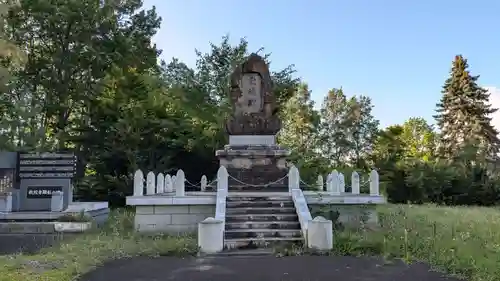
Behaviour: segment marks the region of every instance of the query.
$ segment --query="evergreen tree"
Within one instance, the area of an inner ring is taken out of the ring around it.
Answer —
[[[441,131],[440,148],[441,156],[446,157],[457,157],[464,148],[472,146],[476,147],[479,155],[487,157],[496,157],[499,150],[500,141],[498,137],[498,133],[491,123],[491,116],[497,109],[492,108],[489,102],[489,96],[488,91],[477,85],[478,76],[473,76],[469,73],[467,60],[462,55],[457,55],[453,62],[450,77],[446,80],[442,90],[443,95],[437,106],[435,118],[438,126]]]

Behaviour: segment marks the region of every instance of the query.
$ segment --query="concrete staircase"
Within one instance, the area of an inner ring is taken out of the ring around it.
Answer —
[[[260,192],[257,196],[256,194],[232,195],[231,191],[227,197],[226,210],[225,237],[225,249],[229,250],[242,249],[270,248],[277,244],[281,245],[288,243],[302,243],[303,239],[300,226],[294,205],[291,196],[283,195],[275,196],[270,193]]]

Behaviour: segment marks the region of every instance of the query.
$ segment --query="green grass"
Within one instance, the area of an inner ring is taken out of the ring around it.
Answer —
[[[361,255],[368,254],[382,255],[388,258],[401,258],[408,262],[421,261],[427,262],[436,270],[446,272],[473,281],[481,281],[500,280],[500,212],[497,208],[464,207],[410,206],[387,205],[379,208],[380,218],[380,227],[376,230],[364,228],[356,229],[347,229],[336,232],[334,250],[331,254],[350,255]]]
[[[196,240],[192,237],[150,236],[139,235],[133,231],[133,214],[126,212],[113,212],[110,216],[108,225],[100,231],[96,230],[76,237],[51,248],[44,249],[40,253],[33,255],[20,254],[0,257],[0,281],[25,281],[29,280],[46,281],[68,281],[92,269],[108,260],[143,255],[151,256],[170,255],[191,255],[197,252]]]
[[[382,255],[388,259],[401,258],[409,262],[422,261],[429,263],[435,269],[459,276],[471,281],[483,281],[500,280],[500,210],[493,208],[467,207],[406,206],[388,205],[379,208],[381,226],[376,229],[362,228],[336,231],[334,250],[328,254],[345,255]],[[15,281],[37,280],[42,281],[69,281],[108,260],[141,255],[157,256],[162,255],[188,255],[195,254],[197,250],[196,242],[193,237],[174,237],[164,236],[148,237],[135,233],[132,228],[133,222],[132,213],[112,213],[109,225],[103,230],[85,234],[54,247],[46,249],[35,255],[16,255],[0,257],[0,281]],[[300,254],[306,252],[299,248],[286,251],[285,255]]]

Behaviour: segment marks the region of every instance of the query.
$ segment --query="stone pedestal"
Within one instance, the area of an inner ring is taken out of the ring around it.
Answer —
[[[288,172],[286,158],[290,153],[289,151],[273,144],[260,145],[252,144],[231,144],[225,146],[223,150],[216,151],[216,155],[219,159],[221,165],[226,167],[229,175],[229,191],[287,191],[287,178],[285,178]],[[250,186],[245,184],[255,185]]]
[[[225,166],[229,175],[229,191],[279,191],[288,192],[286,177],[288,171],[286,161],[289,151],[275,145],[275,136],[281,128],[281,122],[278,113],[279,109],[273,90],[273,85],[269,69],[265,59],[256,54],[251,54],[242,64],[236,67],[230,77],[231,85],[229,93],[230,103],[232,107],[232,114],[228,119],[225,127],[229,137],[229,145],[225,146],[223,150],[217,150],[216,155],[220,161],[220,165]]]

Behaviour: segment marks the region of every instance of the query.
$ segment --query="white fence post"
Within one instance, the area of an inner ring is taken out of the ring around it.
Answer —
[[[370,173],[370,195],[372,196],[376,196],[380,195],[379,192],[379,175],[377,171],[376,170],[372,170]]]
[[[221,165],[217,173],[217,191],[222,190],[223,190],[227,193],[224,194],[227,194],[228,188],[228,173],[226,167]]]
[[[164,192],[169,193],[173,192],[173,185],[172,178],[168,173],[165,177],[165,187]]]
[[[217,175],[217,183],[216,198],[216,202],[215,219],[222,222],[222,229],[225,229],[226,205],[226,200],[228,193],[228,181],[229,175],[227,170],[225,166],[221,165],[218,170]],[[223,232],[220,237],[223,241]]]
[[[201,178],[200,185],[201,191],[206,191],[207,183],[207,178],[204,174]]]
[[[185,176],[184,172],[180,169],[179,169],[176,174],[174,186],[175,186],[176,196],[185,196]]]
[[[151,195],[155,193],[155,176],[153,172],[151,171],[147,173],[146,191],[147,195]]]
[[[332,188],[331,186],[332,180],[332,174],[330,173],[328,173],[326,180],[326,190],[327,192],[331,192]]]
[[[171,179],[172,179],[173,192],[174,191],[176,190],[176,186],[175,181],[176,183],[176,177],[177,179],[176,175],[173,175]]]
[[[300,189],[300,175],[298,169],[293,165],[292,165],[289,170],[288,177],[288,182],[289,192],[291,193],[293,189]]]
[[[340,195],[339,180],[339,174],[335,169],[331,174],[331,181],[330,188],[329,192],[333,195]]]
[[[360,189],[359,174],[355,171],[353,171],[352,174],[351,178],[351,182],[352,188],[351,193],[355,195],[360,194]]]
[[[156,186],[156,194],[160,194],[164,193],[165,176],[161,172],[157,175]]]
[[[339,173],[338,176],[338,180],[339,192],[341,193],[345,193],[345,178],[343,174],[344,173]]]
[[[318,175],[317,182],[317,187],[318,191],[323,191],[324,181],[323,182],[323,177],[322,175]]]
[[[144,193],[144,175],[143,173],[140,169],[136,171],[134,175],[134,191],[133,195],[136,196],[142,196]]]

